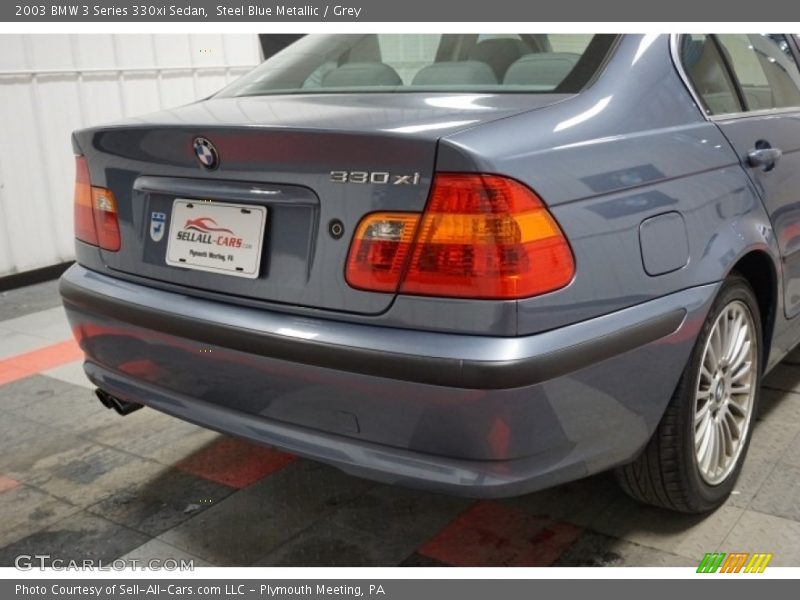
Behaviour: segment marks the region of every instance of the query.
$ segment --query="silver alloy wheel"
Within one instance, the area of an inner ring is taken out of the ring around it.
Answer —
[[[756,390],[758,367],[757,363],[756,330],[750,308],[741,301],[737,300],[728,304],[717,317],[705,346],[696,388],[694,407],[694,434],[695,456],[700,475],[708,485],[717,485],[724,481],[736,466],[750,428]]]

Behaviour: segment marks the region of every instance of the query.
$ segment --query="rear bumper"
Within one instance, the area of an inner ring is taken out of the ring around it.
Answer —
[[[181,418],[336,465],[345,470],[376,479],[477,496],[513,495],[581,477],[630,459],[648,439],[667,404],[717,286],[711,285],[690,289],[599,318],[541,334],[513,338],[487,337],[421,332],[298,317],[207,301],[120,281],[74,265],[61,279],[61,292],[72,327],[86,355],[86,373],[101,388],[124,399],[136,401]]]

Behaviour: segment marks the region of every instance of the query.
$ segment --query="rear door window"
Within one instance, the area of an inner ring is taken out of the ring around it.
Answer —
[[[781,34],[721,34],[717,36],[723,50],[740,85],[746,110],[753,111],[779,108],[800,107],[800,71],[794,58],[788,38]]]
[[[741,112],[743,108],[735,84],[730,75],[723,59],[719,46],[710,35],[698,34],[680,36],[680,58],[684,69],[690,81],[703,103],[707,114],[714,115]]]

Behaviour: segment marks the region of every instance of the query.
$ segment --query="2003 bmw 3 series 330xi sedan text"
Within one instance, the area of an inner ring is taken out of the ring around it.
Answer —
[[[789,35],[401,35],[307,35],[216,95],[194,104],[75,133],[77,262],[61,278],[62,299],[102,403],[124,414],[145,405],[195,423],[335,465],[344,471],[387,482],[479,497],[518,495],[614,468],[624,490],[642,501],[686,512],[709,511],[727,499],[743,464],[756,415],[760,380],[800,339],[800,81],[797,40]]]

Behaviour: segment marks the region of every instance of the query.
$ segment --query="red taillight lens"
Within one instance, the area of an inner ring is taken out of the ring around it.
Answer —
[[[361,234],[379,215],[370,215],[361,222],[348,262],[347,281],[356,287],[378,291],[394,291],[400,279],[399,293],[482,299],[517,299],[549,292],[565,286],[572,280],[575,270],[572,252],[559,226],[535,193],[515,180],[493,175],[444,173],[435,175],[427,208],[417,224],[416,215],[405,215],[410,230],[417,230],[411,251],[399,243],[372,253],[361,251],[364,247]],[[357,286],[352,275],[354,271],[363,275]],[[375,273],[393,274],[379,282]]]
[[[395,292],[406,264],[419,216],[412,213],[372,213],[364,218],[359,224],[350,249],[346,270],[346,280],[353,287],[372,291]]]
[[[91,185],[90,176],[86,159],[82,156],[76,156],[76,174],[74,208],[75,224],[75,236],[80,240],[109,251],[118,251],[121,245],[116,203],[113,193],[107,188],[95,187]]]

